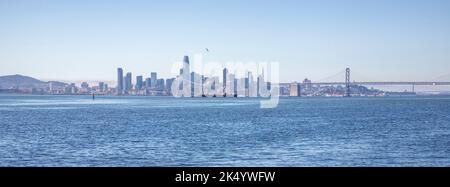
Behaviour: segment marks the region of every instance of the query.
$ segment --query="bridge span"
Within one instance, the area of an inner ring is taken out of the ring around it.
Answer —
[[[439,85],[450,85],[450,82],[400,82],[395,81],[385,82],[358,82],[354,81],[356,82],[350,82],[350,84],[355,85],[428,85],[432,86]],[[311,82],[312,85],[346,85],[346,82]]]

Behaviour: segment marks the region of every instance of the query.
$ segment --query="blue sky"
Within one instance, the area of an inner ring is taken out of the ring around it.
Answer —
[[[307,77],[314,80],[320,80],[349,67],[366,79],[377,81],[428,80],[450,73],[450,1],[379,0],[339,1],[238,0],[208,1],[167,0],[163,1],[107,1],[85,0],[69,1],[59,0],[51,1],[31,0],[27,1],[13,0],[0,0],[0,75],[15,74],[22,74],[44,79],[71,80],[115,80],[117,66],[136,75],[150,76],[150,72],[155,71],[164,77],[170,76],[171,64],[182,59],[182,55],[191,55],[204,52],[204,48],[208,48],[212,51],[206,56],[206,60],[222,62],[237,61],[245,62],[280,61],[281,81],[301,80]]]

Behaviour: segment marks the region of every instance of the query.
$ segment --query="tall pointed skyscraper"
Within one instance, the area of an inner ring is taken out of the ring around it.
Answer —
[[[184,97],[190,97],[191,95],[191,76],[190,69],[189,58],[188,56],[184,56],[183,63],[183,75],[182,73],[183,81],[183,93]]]

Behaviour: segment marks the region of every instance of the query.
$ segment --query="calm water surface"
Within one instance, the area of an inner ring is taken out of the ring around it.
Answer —
[[[273,109],[259,109],[259,100],[246,98],[188,98],[180,99],[169,97],[118,97],[98,96],[94,102],[90,96],[32,96],[0,95],[0,166],[450,166],[450,97],[356,98],[281,98],[279,106]]]

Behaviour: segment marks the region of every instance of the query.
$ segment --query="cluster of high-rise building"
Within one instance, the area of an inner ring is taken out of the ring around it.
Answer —
[[[164,79],[162,78],[158,79],[156,72],[151,72],[150,77],[143,79],[145,78],[141,75],[136,76],[133,83],[133,78],[131,72],[127,72],[124,77],[123,68],[117,68],[117,85],[115,91],[115,95],[170,95],[170,90],[171,84],[174,78]]]
[[[254,76],[251,72],[246,72],[244,77],[238,77],[226,68],[222,69],[222,75],[207,77],[198,73],[190,71],[189,56],[184,56],[183,61],[183,66],[180,70],[179,75],[173,78],[166,79],[158,78],[156,72],[151,72],[150,77],[144,78],[142,75],[136,76],[133,81],[131,72],[126,73],[125,76],[122,68],[117,68],[117,85],[114,93],[117,95],[158,95],[162,96],[169,95],[174,95],[194,97],[253,97],[266,96],[270,95],[270,90],[272,86],[272,82],[265,82],[264,74]],[[295,97],[306,96],[341,96],[345,94],[345,87],[336,86],[314,86],[311,80],[306,79],[302,82],[284,83],[277,83],[279,90],[279,96],[286,96]],[[352,86],[353,93],[360,95],[379,95],[383,92],[373,89],[368,89],[362,86]],[[173,88],[177,90],[172,90],[172,83],[179,84]]]
[[[176,77],[164,79],[158,77],[157,72],[151,72],[147,78],[140,74],[134,78],[132,72],[124,73],[122,68],[117,68],[117,86],[114,88],[109,87],[105,82],[99,82],[92,87],[86,82],[82,82],[78,87],[74,83],[68,84],[56,82],[49,82],[48,88],[34,89],[28,92],[39,94],[91,94],[114,95],[132,95],[155,96],[168,96],[173,95],[193,97],[249,97],[270,96],[270,91],[273,86],[271,82],[265,82],[264,73],[255,75],[251,72],[247,71],[244,76],[238,77],[227,69],[226,67],[222,69],[222,74],[219,76],[213,76],[207,77],[195,72],[191,72],[190,64],[188,55],[183,57],[183,65]],[[345,86],[336,86],[314,85],[310,79],[305,79],[301,82],[283,83],[274,83],[278,88],[278,96],[285,96],[296,97],[305,96],[342,96],[346,94],[346,90]],[[364,86],[352,85],[351,90],[352,95],[359,96],[382,96],[384,92],[374,89],[369,89]]]
[[[180,69],[180,73],[175,78],[163,79],[157,79],[157,72],[152,72],[149,77],[144,80],[142,75],[137,76],[133,85],[132,74],[130,71],[125,76],[122,68],[117,68],[117,78],[116,95],[173,95],[172,84],[175,81],[180,84],[177,90],[183,90],[182,96],[202,97],[209,96],[215,97],[220,96],[234,97],[235,96],[260,96],[260,85],[263,85],[264,89],[266,90],[270,89],[271,83],[269,82],[264,82],[264,76],[259,76],[254,80],[252,73],[248,72],[244,78],[238,78],[233,74],[229,72],[227,68],[223,69],[222,77],[216,76],[207,77],[198,73],[190,71],[190,64],[188,55],[183,57],[183,67]],[[181,78],[182,82],[178,82]],[[259,84],[261,80],[263,83]]]

